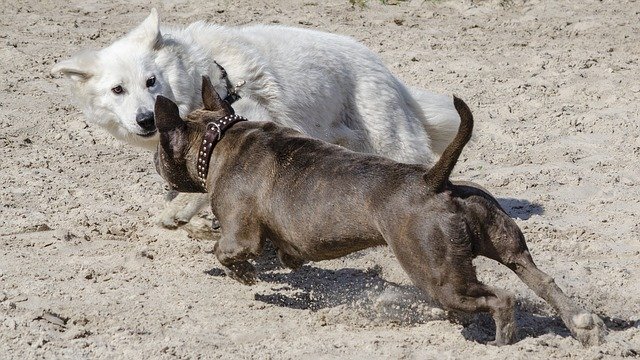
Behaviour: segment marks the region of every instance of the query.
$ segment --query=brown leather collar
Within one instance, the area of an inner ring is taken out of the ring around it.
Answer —
[[[215,146],[221,139],[225,131],[238,122],[243,121],[247,121],[247,119],[237,115],[233,114],[224,117],[212,122],[208,123],[206,129],[204,138],[198,154],[197,165],[197,172],[198,178],[202,186],[206,190],[206,180],[208,172],[209,164],[212,153]]]

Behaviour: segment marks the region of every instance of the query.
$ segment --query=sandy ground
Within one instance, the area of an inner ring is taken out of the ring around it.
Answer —
[[[272,0],[128,2],[13,0],[0,6],[0,184],[0,359],[63,358],[300,358],[307,359],[438,358],[572,358],[588,359],[638,357],[640,353],[640,81],[640,3],[636,1],[407,1],[394,6],[371,0],[365,9],[351,8],[347,0],[313,1]],[[50,77],[49,70],[56,60],[70,56],[82,48],[101,48],[141,21],[155,4],[164,23],[183,24],[202,19],[224,24],[281,23],[351,35],[374,49],[404,82],[445,93],[455,93],[469,102],[477,119],[475,142],[466,147],[454,177],[476,181],[493,192],[522,228],[535,259],[577,302],[601,315],[610,329],[606,344],[586,349],[570,336],[558,317],[511,273],[489,261],[476,261],[483,280],[518,294],[519,342],[500,348],[486,345],[493,336],[493,323],[487,315],[460,317],[440,310],[413,287],[387,248],[374,249],[333,261],[310,264],[295,274],[264,264],[259,284],[250,288],[226,278],[211,252],[215,239],[191,238],[184,229],[169,231],[156,226],[156,217],[163,205],[163,184],[151,165],[151,154],[117,142],[101,129],[85,124],[82,114],[72,104],[65,81]]]

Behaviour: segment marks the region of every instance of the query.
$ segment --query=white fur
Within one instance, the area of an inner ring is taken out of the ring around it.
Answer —
[[[450,97],[431,93],[418,89],[407,89],[384,65],[379,58],[365,47],[348,37],[311,30],[269,25],[257,25],[235,28],[196,22],[185,28],[160,28],[155,8],[142,23],[125,36],[99,51],[87,52],[56,64],[51,72],[61,73],[74,81],[76,98],[89,121],[104,127],[119,139],[154,151],[157,140],[156,136],[146,138],[139,135],[144,133],[135,120],[137,112],[153,110],[155,98],[159,93],[175,101],[183,116],[201,106],[200,91],[201,75],[210,76],[220,94],[227,94],[214,60],[224,66],[232,82],[246,81],[239,91],[242,98],[233,105],[237,113],[252,120],[269,120],[298,129],[312,136],[356,150],[377,153],[400,161],[428,163],[433,160],[431,150],[440,153],[456,133],[459,120]],[[155,86],[147,88],[145,82],[151,75],[156,77]],[[120,84],[126,91],[120,95],[114,94],[111,89]]]
[[[144,21],[125,36],[102,50],[83,53],[55,65],[51,72],[60,73],[73,80],[75,87],[75,96],[88,121],[102,126],[120,140],[152,150],[156,149],[157,135],[143,138],[144,131],[136,122],[137,113],[153,110],[155,98],[159,93],[178,103],[182,117],[201,106],[201,75],[209,75],[220,96],[226,96],[226,88],[214,59],[225,68],[232,83],[247,82],[238,90],[241,97],[233,106],[237,113],[251,120],[270,120],[299,130],[311,136],[359,151],[375,153],[400,161],[429,164],[435,159],[432,152],[441,153],[456,133],[459,119],[451,97],[407,87],[391,73],[375,54],[351,38],[323,32],[275,25],[255,25],[243,27],[228,27],[196,22],[185,28],[160,28],[155,8]],[[126,89],[122,95],[114,94],[111,89],[119,85]],[[152,75],[157,79],[153,87],[147,87],[145,83]]]

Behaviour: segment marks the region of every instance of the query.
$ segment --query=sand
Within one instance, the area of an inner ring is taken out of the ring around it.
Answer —
[[[311,1],[275,0],[124,2],[15,0],[3,2],[0,12],[0,149],[0,359],[65,358],[148,359],[165,358],[354,359],[403,358],[544,359],[569,357],[584,359],[638,357],[640,353],[640,81],[639,1],[402,1],[396,5],[370,0],[365,8],[352,7],[347,0]],[[405,83],[444,93],[454,93],[468,101],[476,116],[475,140],[464,150],[454,178],[478,182],[494,193],[524,232],[535,260],[579,304],[601,315],[610,329],[604,345],[584,349],[571,335],[553,311],[507,269],[487,260],[476,260],[481,280],[516,293],[519,342],[502,348],[485,344],[493,338],[493,323],[488,315],[462,316],[444,311],[413,287],[388,248],[373,249],[333,261],[309,264],[296,274],[262,262],[259,284],[248,288],[226,277],[212,252],[216,237],[196,238],[184,229],[170,231],[155,225],[163,203],[163,183],[154,170],[151,153],[117,142],[97,126],[87,124],[70,99],[68,82],[48,74],[53,64],[83,49],[105,46],[145,18],[152,6],[157,6],[163,22],[176,25],[203,19],[221,24],[278,23],[350,35],[372,48]]]

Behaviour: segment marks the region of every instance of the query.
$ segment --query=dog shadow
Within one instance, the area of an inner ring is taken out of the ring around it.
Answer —
[[[531,216],[536,215],[540,215],[544,214],[544,208],[541,204],[533,203],[529,201],[524,199],[508,198],[498,198],[497,200],[500,205],[507,213],[511,218],[518,218],[522,220],[528,220]]]
[[[521,299],[516,303],[516,321],[518,332],[517,341],[527,338],[535,338],[549,334],[554,334],[564,338],[571,337],[571,333],[559,317],[544,315],[545,312],[541,305],[533,305]],[[486,313],[481,313],[470,315],[460,315],[462,319],[461,323],[463,326],[462,335],[466,340],[475,342],[485,344],[493,340],[495,336],[495,324],[491,316]]]
[[[466,340],[485,344],[495,339],[495,325],[491,316],[485,313],[473,314],[442,311],[437,303],[413,285],[401,285],[381,278],[381,269],[377,267],[366,269],[345,268],[336,270],[319,268],[311,265],[305,265],[295,271],[279,268],[274,268],[259,273],[258,278],[269,285],[270,291],[261,293],[255,293],[254,297],[256,301],[271,305],[298,310],[310,310],[316,312],[325,309],[336,310],[352,322],[354,313],[363,321],[392,323],[407,326],[421,324],[436,320],[445,320],[462,325],[463,329],[461,333]],[[548,315],[549,309],[544,303],[520,298],[516,305],[516,321],[518,329],[518,340],[552,334],[562,337],[571,337],[571,333],[557,315]],[[640,325],[635,321],[608,317],[600,315],[609,331],[623,331]],[[213,276],[226,276],[223,270],[215,268],[206,272]]]
[[[292,309],[317,311],[322,309],[335,307],[343,305],[351,305],[377,293],[382,293],[388,286],[399,287],[401,286],[385,280],[379,276],[380,269],[376,267],[367,269],[344,268],[337,270],[324,269],[304,264],[300,269],[293,271],[278,266],[269,258],[266,262],[257,262],[256,267],[258,271],[257,277],[260,281],[270,284],[272,293],[266,294],[255,294],[255,300],[273,305]],[[211,276],[226,277],[225,271],[216,267],[205,272]]]
[[[573,336],[559,316],[551,316],[543,315],[546,311],[543,309],[544,305],[539,305],[533,304],[527,301],[518,301],[516,308],[516,320],[518,331],[518,341],[528,338],[535,338],[549,334],[554,334],[564,338]],[[493,339],[495,332],[495,323],[489,314],[481,313],[467,316],[464,320],[462,333],[463,337],[467,340],[485,344]],[[624,331],[636,327],[640,327],[640,322],[633,320],[628,320],[609,317],[601,314],[597,314],[603,321],[606,327],[609,332],[620,331]]]
[[[317,311],[321,309],[330,308],[342,305],[351,305],[366,299],[368,294],[387,287],[389,283],[379,276],[379,269],[375,268],[363,270],[351,268],[347,268],[336,270],[329,270],[306,265],[295,271],[289,273],[287,269],[280,273],[275,271],[260,273],[259,280],[272,284],[272,293],[266,294],[256,294],[254,299],[268,304],[296,309]]]
[[[355,313],[368,321],[388,321],[393,323],[410,324],[422,323],[435,319],[430,310],[438,305],[413,285],[402,285],[383,279],[380,274],[382,269],[376,266],[372,268],[364,269],[346,268],[335,270],[319,268],[308,264],[295,271],[275,266],[270,262],[257,262],[258,279],[263,282],[269,284],[269,291],[254,294],[255,301],[276,306],[299,310],[319,311],[325,309],[341,309],[346,313]],[[223,270],[215,268],[205,272],[213,276],[226,276]]]
[[[446,320],[463,326],[462,335],[467,340],[486,344],[495,338],[495,324],[491,316],[485,313],[473,314],[440,310],[441,306],[413,285],[401,285],[382,279],[377,268],[364,270],[349,268],[330,270],[309,266],[305,266],[294,272],[264,273],[259,276],[260,280],[272,284],[272,294],[255,294],[255,300],[269,304],[288,308],[315,311],[347,305],[347,311],[355,311],[368,320],[375,321],[379,320],[408,326],[420,324],[435,320]],[[519,338],[536,337],[551,333],[566,337],[572,335],[558,316],[545,316],[544,305],[526,301],[519,301],[516,306],[516,320],[519,331]],[[439,315],[434,316],[433,308],[438,309]]]

